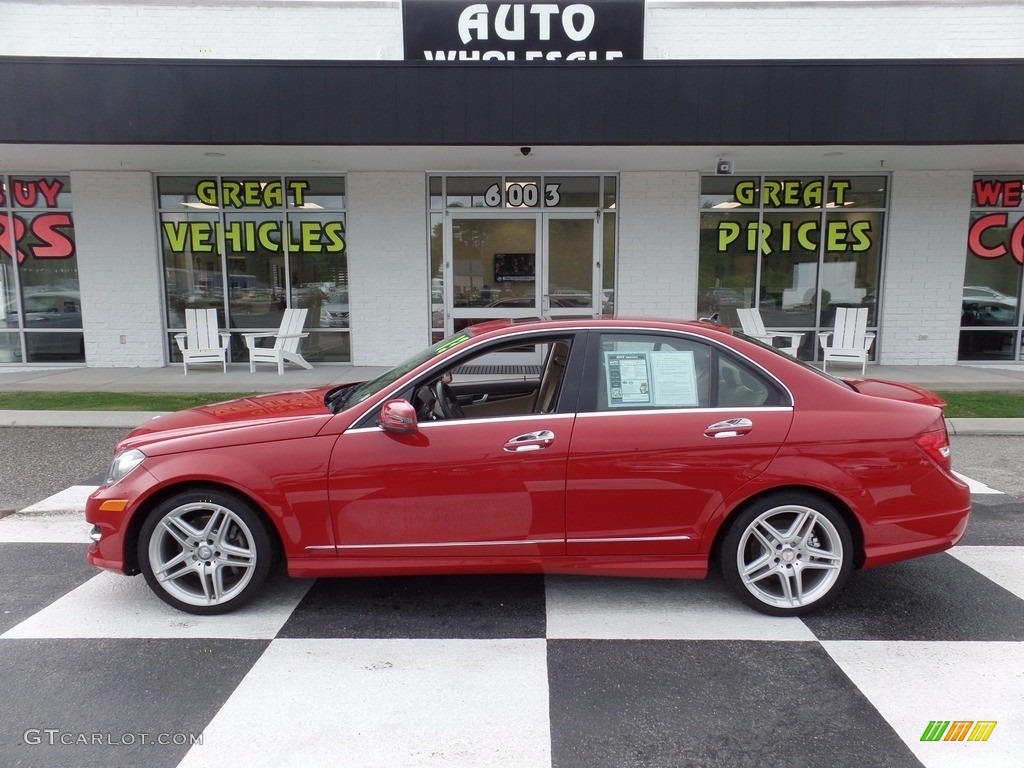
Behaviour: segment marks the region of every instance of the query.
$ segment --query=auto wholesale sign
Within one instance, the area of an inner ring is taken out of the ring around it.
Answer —
[[[593,62],[643,58],[644,0],[592,0],[586,3],[540,3],[466,2],[462,0],[405,0],[403,4],[405,60],[472,62]]]

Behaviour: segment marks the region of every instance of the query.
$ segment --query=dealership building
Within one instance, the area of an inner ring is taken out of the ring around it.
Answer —
[[[389,365],[472,322],[493,318],[629,316],[710,317],[738,326],[736,309],[757,306],[768,329],[801,332],[800,358],[820,360],[817,333],[832,329],[838,307],[867,308],[874,361],[889,364],[1022,364],[1024,226],[1024,3],[893,0],[607,0],[526,3],[459,0],[7,0],[2,7],[5,48],[0,71],[0,367],[157,367],[181,363],[177,343],[189,309],[216,309],[220,329],[231,332],[231,361],[247,361],[241,333],[277,330],[286,307],[306,308],[303,354],[313,364]]]

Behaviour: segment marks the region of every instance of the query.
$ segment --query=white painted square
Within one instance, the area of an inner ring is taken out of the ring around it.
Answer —
[[[547,609],[547,637],[577,639],[715,639],[811,641],[817,639],[800,619],[772,617],[757,613],[743,604],[718,581],[547,577],[545,581]]]
[[[272,766],[280,768],[336,765],[381,768],[507,766],[511,768],[551,767],[546,644],[543,639],[511,640],[414,640],[286,639],[274,641],[203,732],[203,743],[192,748],[178,768],[203,768],[214,765]]]
[[[984,483],[973,479],[962,474],[954,471],[954,474],[962,481],[966,483],[969,487],[971,494],[998,494],[1002,496],[1003,492],[992,488]]]
[[[31,514],[17,513],[0,518],[0,543],[66,543],[89,544],[92,525],[85,521],[83,511],[36,512]]]
[[[86,499],[98,486],[79,485],[69,487],[41,501],[0,519],[0,542],[55,543],[89,543],[89,535],[92,525],[85,521],[84,514]]]
[[[313,582],[280,577],[267,584],[251,603],[231,613],[215,616],[197,616],[179,611],[169,606],[152,593],[142,576],[129,577],[109,572],[102,572],[6,632],[0,638],[207,638],[273,639]]]
[[[80,515],[84,515],[87,498],[99,487],[94,485],[74,485],[67,488],[21,510],[22,513],[31,512],[76,512]]]
[[[1000,586],[1024,600],[1024,547],[1002,546],[959,546],[951,549],[949,553]],[[1024,708],[1024,702],[1020,705]]]
[[[1024,745],[1024,643],[1006,642],[862,642],[822,642],[825,649],[927,768],[1020,768]],[[930,721],[996,721],[997,725],[986,742],[953,741],[922,742],[921,738]]]

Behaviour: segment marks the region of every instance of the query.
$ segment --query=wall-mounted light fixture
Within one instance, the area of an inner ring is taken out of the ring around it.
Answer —
[[[716,167],[716,174],[721,175],[731,175],[733,172],[733,165],[732,161],[720,158],[717,162]]]

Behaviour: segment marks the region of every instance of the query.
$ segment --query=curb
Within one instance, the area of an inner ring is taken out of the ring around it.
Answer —
[[[955,418],[946,420],[947,428],[950,435],[969,436],[1024,436],[1024,418],[1004,418],[1000,419],[984,418]]]
[[[134,428],[158,416],[164,415],[169,412],[131,411],[52,411],[30,410],[0,410],[0,426],[17,427],[73,427],[96,428]]]

